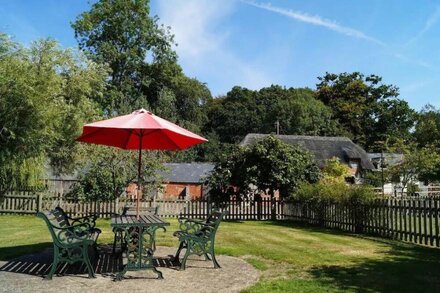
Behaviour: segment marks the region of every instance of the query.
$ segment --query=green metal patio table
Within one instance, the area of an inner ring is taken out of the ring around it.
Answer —
[[[115,233],[121,233],[123,238],[122,253],[123,261],[124,265],[122,269],[116,276],[116,280],[121,280],[127,271],[132,270],[151,270],[157,274],[159,279],[163,278],[162,273],[155,268],[153,263],[154,247],[156,230],[161,229],[166,230],[165,226],[169,226],[169,223],[162,220],[158,215],[150,214],[146,215],[140,215],[138,219],[135,215],[124,215],[112,216],[111,225]]]

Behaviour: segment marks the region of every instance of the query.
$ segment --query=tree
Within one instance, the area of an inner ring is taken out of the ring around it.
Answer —
[[[440,111],[431,105],[426,105],[420,112],[417,116],[417,120],[414,133],[414,137],[416,142],[419,147],[432,146],[439,152],[440,150]]]
[[[87,145],[88,158],[81,161],[80,168],[81,172],[79,181],[68,195],[73,198],[88,201],[105,200],[112,200],[120,196],[127,186],[132,182],[136,181],[138,176],[138,151],[121,150],[116,148],[92,145]],[[155,151],[144,151],[142,158],[142,184],[143,196],[146,197],[159,188],[162,181],[158,171],[163,169],[163,157],[161,152]]]
[[[210,92],[206,85],[196,79],[185,76],[182,69],[177,63],[177,55],[173,49],[174,43],[170,28],[158,24],[158,18],[149,16],[150,9],[148,0],[131,1],[119,0],[100,0],[93,4],[90,10],[80,14],[72,25],[80,48],[88,53],[93,60],[100,64],[108,64],[111,70],[108,76],[106,94],[95,99],[99,102],[106,116],[128,113],[138,108],[146,108],[157,114],[190,130],[199,132],[206,120],[206,115],[203,110],[204,106],[212,97]]]
[[[279,191],[281,197],[286,197],[297,189],[300,182],[317,182],[320,177],[320,171],[310,153],[301,147],[287,144],[278,139],[273,136],[269,136],[257,142],[248,149],[245,153],[245,158],[249,182],[255,186],[259,192],[263,192],[273,197],[275,191]]]
[[[235,87],[224,97],[218,98],[207,104],[207,111],[208,121],[205,125],[204,132],[214,132],[218,135],[221,142],[232,143],[237,143],[248,133],[275,133],[275,123],[278,121],[280,125],[281,133],[287,134],[310,135],[334,135],[341,134],[339,124],[332,117],[331,109],[324,105],[322,102],[315,99],[313,91],[309,89],[284,88],[280,86],[271,85],[271,87],[265,88],[258,91],[253,91],[245,88]]]
[[[296,190],[301,182],[317,182],[320,177],[320,171],[309,152],[298,146],[294,146],[284,143],[273,136],[268,136],[253,145],[245,148],[238,147],[232,152],[220,160],[209,179],[211,190],[229,197],[230,193],[228,188],[232,186],[235,187],[233,194],[239,197],[246,197],[251,191],[258,194],[264,193],[273,197],[276,191],[280,191],[280,196],[286,197]]]
[[[109,77],[109,91],[105,98],[99,100],[104,109],[111,115],[113,111],[120,112],[126,112],[134,107],[147,106],[147,98],[142,91],[144,86],[151,84],[154,77],[145,73],[149,67],[160,68],[161,64],[176,63],[176,54],[172,49],[173,37],[169,32],[169,28],[158,25],[158,17],[149,17],[149,0],[134,1],[116,0],[100,0],[92,5],[91,9],[79,15],[72,25],[80,48],[88,52],[95,62],[102,64],[107,63],[112,71]],[[151,60],[151,65],[146,62],[147,58]]]
[[[392,182],[400,183],[402,188],[402,194],[409,183],[419,180],[430,182],[438,180],[440,172],[440,155],[436,153],[431,147],[417,148],[415,144],[411,142],[400,141],[388,149],[390,152],[403,154],[403,158],[402,161],[388,167],[387,172],[388,176]]]
[[[332,109],[334,117],[345,129],[350,134],[352,139],[363,146],[368,150],[374,150],[375,142],[387,138],[392,141],[396,141],[399,139],[405,139],[409,137],[409,132],[414,123],[414,112],[408,105],[408,103],[397,98],[399,94],[398,88],[392,85],[381,84],[382,78],[378,76],[374,75],[365,76],[358,72],[335,74],[327,73],[322,77],[318,77],[319,81],[317,85],[316,98],[320,100]]]
[[[72,169],[78,148],[73,143],[73,138],[79,134],[82,124],[88,119],[95,117],[98,111],[90,96],[102,94],[106,69],[90,61],[80,54],[76,54],[70,50],[59,50],[57,43],[51,40],[42,40],[34,43],[27,49],[22,47],[11,40],[3,37],[0,46],[4,52],[0,58],[0,193],[15,187],[34,185],[38,183],[47,158],[58,174],[67,172]]]

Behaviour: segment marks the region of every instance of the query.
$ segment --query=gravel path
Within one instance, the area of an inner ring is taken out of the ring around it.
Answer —
[[[42,279],[42,275],[47,271],[51,261],[51,251],[47,250],[43,253],[24,256],[10,262],[0,262],[0,292],[123,292],[237,292],[257,282],[259,277],[259,272],[243,260],[238,258],[220,255],[216,257],[223,268],[214,270],[212,263],[196,257],[187,262],[187,270],[179,271],[169,262],[169,256],[175,252],[175,248],[158,247],[156,253],[158,269],[163,272],[164,280],[153,279],[157,276],[150,271],[130,271],[126,273],[127,278],[120,282],[113,281],[117,266],[115,261],[110,257],[108,253],[102,254],[96,268],[97,274],[97,279],[88,279],[86,274],[73,274],[69,272],[70,267],[63,271],[63,266],[58,270],[63,276],[54,276],[52,281]]]

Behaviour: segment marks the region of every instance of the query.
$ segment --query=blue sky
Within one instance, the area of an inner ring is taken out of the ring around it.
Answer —
[[[152,13],[158,15],[161,23],[171,26],[177,42],[179,61],[186,74],[207,83],[214,95],[224,94],[235,85],[256,89],[273,84],[297,87],[316,87],[317,77],[329,72],[338,73],[356,71],[383,76],[383,83],[394,84],[400,88],[401,96],[417,109],[428,103],[440,107],[440,2],[429,0],[380,0],[358,1],[346,0],[330,1],[326,0],[258,1],[223,0],[152,0]],[[56,39],[65,47],[76,47],[76,42],[70,24],[80,12],[89,9],[88,1],[78,0],[0,0],[0,30],[14,36],[17,40],[26,44],[36,39],[49,36]]]

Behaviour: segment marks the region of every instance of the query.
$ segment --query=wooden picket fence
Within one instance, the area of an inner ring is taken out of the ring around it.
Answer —
[[[257,201],[248,199],[240,200],[231,199],[218,205],[215,204],[206,200],[195,201],[189,202],[185,209],[181,212],[179,216],[190,218],[206,218],[211,212],[213,208],[221,211],[228,211],[224,218],[227,220],[279,220],[283,219],[283,201],[275,199],[262,199]]]
[[[440,215],[440,199],[436,197],[434,198],[398,198],[378,199],[369,204],[358,206],[351,206],[347,204],[322,204],[318,206],[311,203],[300,201],[293,201],[285,202],[283,206],[283,218],[303,222],[328,228],[341,230],[356,233],[363,233],[388,238],[406,241],[424,245],[440,247],[440,233],[439,229]]]
[[[229,212],[226,216],[226,220],[293,220],[323,227],[351,232],[368,234],[388,238],[402,240],[424,245],[440,247],[440,197],[426,197],[424,198],[392,198],[378,199],[369,204],[357,206],[351,206],[347,204],[327,203],[318,206],[308,202],[300,201],[286,201],[263,199],[258,201],[250,200],[230,200],[219,205],[206,200],[195,201],[179,200],[142,200],[140,204],[144,207],[159,206],[159,215],[168,218],[177,217],[198,218],[202,219],[207,217],[214,208]],[[60,195],[51,195],[35,192],[16,193],[6,195],[0,202],[0,213],[10,213],[33,214],[39,211],[49,210],[57,206],[62,207],[70,216],[82,216],[92,213],[96,214],[100,217],[108,218],[115,214],[120,214],[125,205],[135,205],[134,201],[117,199],[113,201],[89,203],[63,199]]]
[[[232,200],[222,203],[220,206],[207,200],[192,201],[184,200],[142,200],[139,204],[143,207],[159,206],[159,215],[167,218],[171,217],[206,218],[215,208],[227,212],[226,219],[233,220],[257,220],[282,219],[282,202],[278,200],[263,199],[259,201],[249,200]],[[92,213],[104,218],[108,218],[115,214],[120,214],[125,205],[135,206],[135,201],[118,199],[111,201],[80,202],[72,200],[64,199],[59,195],[49,195],[41,193],[21,192],[6,195],[0,203],[0,213],[10,213],[33,214],[45,210],[49,210],[57,206],[61,207],[71,216],[79,217]]]

